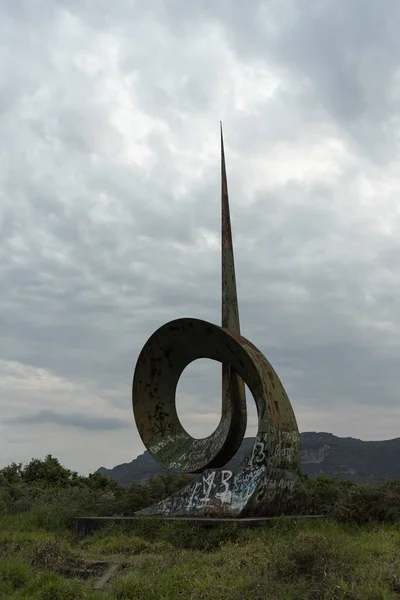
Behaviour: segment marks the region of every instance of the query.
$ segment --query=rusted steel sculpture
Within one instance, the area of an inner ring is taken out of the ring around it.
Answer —
[[[221,126],[222,231],[222,327],[198,319],[184,318],[170,322],[158,329],[149,339],[140,353],[134,373],[132,395],[134,414],[140,436],[152,456],[165,468],[180,473],[201,474],[180,491],[165,500],[138,512],[141,515],[162,515],[172,517],[216,517],[262,516],[269,513],[272,506],[276,506],[294,490],[299,468],[300,450],[297,423],[289,400],[281,382],[269,362],[252,343],[240,335],[239,318],[223,139]],[[208,358],[222,363],[222,415],[219,425],[211,435],[203,439],[192,438],[181,425],[177,412],[175,398],[178,381],[184,369],[193,361],[200,358]],[[223,468],[239,448],[245,434],[247,417],[244,382],[248,386],[255,400],[258,416],[258,430],[251,452],[234,472]]]

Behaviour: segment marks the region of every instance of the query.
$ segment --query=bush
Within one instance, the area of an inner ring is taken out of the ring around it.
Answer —
[[[333,518],[343,522],[353,522],[361,524],[373,521],[380,522],[392,522],[400,520],[400,481],[394,481],[375,486],[359,485],[355,485],[348,490],[332,508],[331,514]]]

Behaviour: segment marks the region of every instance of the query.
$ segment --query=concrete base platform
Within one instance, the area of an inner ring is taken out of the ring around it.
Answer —
[[[102,528],[112,523],[119,524],[132,523],[139,520],[156,519],[165,522],[180,522],[189,523],[204,527],[217,527],[229,523],[234,523],[242,527],[252,528],[266,526],[280,520],[307,520],[324,518],[324,515],[287,515],[289,516],[246,518],[222,518],[190,517],[153,517],[141,516],[91,517],[77,517],[73,519],[73,528],[74,532],[80,535],[85,536],[89,535]]]

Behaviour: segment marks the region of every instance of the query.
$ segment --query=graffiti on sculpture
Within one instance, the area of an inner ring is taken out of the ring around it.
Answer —
[[[170,497],[137,513],[141,515],[230,517],[265,515],[271,505],[278,505],[293,492],[299,471],[300,457],[300,441],[295,415],[283,386],[272,366],[261,352],[248,340],[240,335],[239,316],[223,142],[221,130],[222,220],[222,326],[192,318],[177,319],[162,326],[151,336],[142,349],[135,368],[132,391],[133,410],[139,433],[144,444],[156,461],[165,468],[177,473],[198,474],[191,483]],[[220,362],[222,366],[222,411],[220,423],[212,434],[202,439],[195,439],[188,434],[181,424],[176,409],[176,391],[180,375],[189,364],[199,358],[207,358]],[[234,472],[224,468],[240,447],[247,426],[247,415],[244,383],[248,386],[256,404],[258,419],[258,430],[252,449]]]

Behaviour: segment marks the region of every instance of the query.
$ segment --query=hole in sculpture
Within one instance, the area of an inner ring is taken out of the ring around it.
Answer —
[[[250,390],[245,383],[246,400],[247,412],[247,425],[245,435],[246,438],[252,437],[256,437],[258,429],[258,419],[257,408],[252,394]]]
[[[178,383],[176,395],[177,412],[182,425],[193,438],[202,439],[212,434],[219,424],[221,416],[221,394],[222,384],[221,363],[208,359],[199,359],[189,364],[183,372]],[[246,384],[247,425],[245,437],[256,437],[258,425],[257,411],[253,397]]]
[[[210,359],[198,359],[188,365],[179,379],[176,395],[176,403],[178,416],[182,425],[193,438],[200,439],[209,436],[218,426],[221,416],[221,392],[222,386],[221,363]]]

